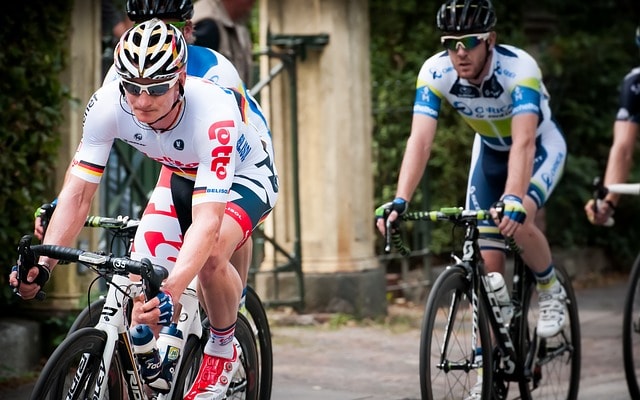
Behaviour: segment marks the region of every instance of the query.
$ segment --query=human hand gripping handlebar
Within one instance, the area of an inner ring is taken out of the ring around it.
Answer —
[[[640,183],[624,183],[610,184],[605,186],[599,177],[596,177],[593,182],[593,211],[597,214],[599,206],[601,208],[607,194],[612,193],[626,195],[633,195],[637,196],[640,195]],[[609,227],[615,224],[614,218],[611,215],[603,225]],[[613,208],[613,203],[608,205]]]
[[[81,262],[95,267],[100,270],[111,271],[117,273],[126,274],[131,273],[141,275],[143,288],[148,299],[156,296],[160,291],[160,287],[163,281],[168,275],[168,271],[163,266],[154,266],[146,257],[139,261],[130,259],[126,257],[116,257],[69,247],[54,245],[32,245],[32,235],[24,235],[18,247],[18,271],[19,281],[27,283],[26,279],[29,269],[37,265],[39,269],[39,274],[35,282],[42,287],[48,279],[48,270],[43,266],[46,271],[46,279],[40,277],[40,268],[35,261],[40,255],[68,262]],[[35,297],[40,300],[44,300],[46,294],[41,290]]]
[[[392,223],[386,222],[387,229],[385,233],[385,252],[390,252],[392,245],[401,255],[408,256],[411,252],[410,248],[403,242],[399,226],[398,220],[403,221],[449,221],[453,223],[457,226],[463,226],[469,223],[475,224],[479,221],[493,219],[490,210],[468,210],[461,207],[443,207],[438,210],[428,211],[417,211],[407,212],[399,217],[400,218]],[[516,252],[521,251],[512,237],[508,237],[504,239],[508,248]],[[504,202],[497,202],[492,206],[496,211],[500,220],[504,214]]]

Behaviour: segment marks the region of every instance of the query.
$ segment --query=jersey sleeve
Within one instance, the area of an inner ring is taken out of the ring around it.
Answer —
[[[517,115],[523,113],[532,113],[540,115],[541,111],[541,100],[543,93],[542,77],[540,69],[534,59],[526,53],[519,54],[520,61],[518,68],[517,75],[514,80],[514,85],[511,91],[511,97],[513,104],[513,108],[512,115]],[[508,73],[503,70],[502,73]]]
[[[438,87],[438,80],[441,80],[442,76],[435,65],[437,59],[441,55],[436,55],[427,60],[423,65],[418,76],[416,86],[416,92],[413,109],[413,114],[420,114],[429,116],[438,119],[443,97]]]
[[[636,123],[640,123],[640,68],[636,68],[626,75],[622,83],[619,100],[619,108],[616,116],[616,120],[629,121]]]
[[[92,96],[87,105],[85,112],[83,123],[83,135],[72,161],[70,172],[80,178],[92,183],[99,183],[104,172],[105,168],[115,136],[116,124],[114,113],[109,100],[109,93],[103,90],[100,90]]]
[[[197,171],[192,200],[193,205],[211,202],[227,202],[232,182],[234,178],[236,165],[236,143],[238,139],[240,130],[244,124],[237,109],[234,104],[222,107],[218,104],[211,114],[212,118],[204,120],[196,141],[194,141],[200,162]],[[230,94],[229,100],[235,102]]]

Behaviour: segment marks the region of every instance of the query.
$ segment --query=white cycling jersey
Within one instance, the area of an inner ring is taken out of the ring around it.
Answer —
[[[89,182],[98,183],[103,173],[114,139],[120,139],[179,175],[195,181],[193,196],[193,204],[234,201],[229,190],[235,179],[250,179],[260,176],[262,181],[269,183],[276,173],[260,135],[245,122],[241,96],[201,78],[187,77],[185,85],[183,106],[176,127],[166,132],[158,133],[136,119],[122,95],[117,81],[106,84],[93,95],[85,111],[83,127],[83,137],[73,160],[71,173]],[[275,201],[275,193],[270,184],[266,184],[258,193],[261,200],[272,206]]]
[[[260,106],[253,96],[249,93],[236,68],[228,59],[218,52],[212,49],[194,45],[187,45],[188,56],[187,69],[186,68],[187,75],[204,78],[223,87],[233,89],[242,94],[246,98],[247,116],[247,120],[260,135],[265,143],[272,158],[274,157],[270,130],[263,112]],[[118,79],[118,75],[113,64],[106,75],[103,84],[113,81]]]

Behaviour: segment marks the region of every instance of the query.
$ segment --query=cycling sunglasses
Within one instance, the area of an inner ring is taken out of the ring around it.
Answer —
[[[460,36],[441,36],[441,43],[445,49],[450,50],[456,51],[461,45],[463,49],[469,50],[474,48],[484,41],[488,39],[491,33],[487,32],[485,33],[475,34],[471,34]]]
[[[179,75],[175,75],[171,80],[167,81],[163,81],[158,83],[146,84],[141,84],[123,79],[122,80],[122,85],[127,92],[132,95],[137,96],[141,95],[142,92],[146,92],[149,96],[161,96],[167,93],[176,83],[179,79]]]

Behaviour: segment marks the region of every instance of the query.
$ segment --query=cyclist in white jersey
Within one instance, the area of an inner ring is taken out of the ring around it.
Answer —
[[[271,133],[260,105],[250,94],[236,69],[228,59],[218,52],[208,48],[192,45],[187,45],[189,60],[186,71],[188,76],[194,76],[207,79],[221,86],[233,89],[243,94],[246,113],[250,126],[256,130],[262,139],[273,161],[274,155]],[[193,25],[191,21],[193,14],[193,5],[191,0],[127,0],[126,9],[129,19],[135,23],[140,23],[156,17],[180,29],[187,43],[191,42],[193,33]],[[234,252],[231,262],[238,269],[244,285],[243,296],[241,302],[243,306],[249,269],[252,257],[252,241],[250,236],[243,245]],[[158,184],[169,184],[172,172],[167,168],[162,166]],[[115,68],[112,64],[106,75],[103,84],[119,79]],[[43,232],[41,220],[36,217],[35,226],[35,234],[41,239]],[[190,221],[182,221],[183,231],[189,226]],[[150,213],[152,208],[147,208]]]
[[[611,146],[603,182],[605,186],[615,183],[622,183],[626,182],[633,163],[633,156],[636,140],[640,131],[640,65],[632,69],[623,79],[621,86],[618,109],[613,127],[613,142]],[[612,217],[619,199],[620,194],[608,193],[601,205],[596,208],[591,198],[584,207],[588,220],[597,225],[604,224]],[[636,28],[635,37],[636,44],[640,49],[640,25]]]
[[[203,79],[186,76],[187,44],[179,30],[156,19],[134,26],[123,35],[114,53],[119,80],[103,85],[91,98],[84,113],[83,137],[74,158],[44,239],[45,244],[71,245],[81,229],[108,160],[111,147],[115,139],[122,140],[172,170],[170,182],[162,182],[156,187],[139,226],[132,256],[137,259],[144,257],[169,269],[170,273],[159,295],[145,304],[152,307],[139,322],[151,325],[167,324],[171,321],[174,304],[194,277],[198,277],[198,293],[211,324],[211,337],[206,346],[200,372],[186,398],[218,399],[224,397],[231,378],[239,364],[239,347],[234,338],[235,323],[242,289],[242,280],[229,260],[234,251],[242,245],[252,231],[271,210],[277,198],[277,177],[273,162],[259,134],[246,123],[242,95]],[[175,214],[188,207],[193,219],[184,236]],[[39,289],[37,284],[21,284],[20,293],[26,299],[33,298]],[[56,261],[43,257],[39,262],[52,268]],[[17,286],[16,275],[12,273],[10,283]],[[37,268],[29,272],[35,279]],[[175,258],[174,248],[180,249]]]
[[[187,48],[189,59],[186,72],[188,76],[195,76],[207,79],[221,86],[233,89],[243,94],[247,118],[250,126],[258,132],[273,161],[274,153],[271,133],[261,107],[255,99],[248,91],[237,70],[229,60],[220,53],[208,48],[189,44]],[[129,19],[136,23],[143,22],[152,18],[158,18],[179,28],[188,44],[193,41],[193,24],[191,20],[194,12],[192,0],[127,0],[126,9]],[[243,296],[241,302],[242,307],[244,303],[249,270],[252,257],[252,240],[250,236],[243,245],[234,252],[231,262],[238,269],[244,285]],[[167,182],[172,172],[163,166],[160,173],[159,182]],[[117,79],[117,73],[112,65],[105,78],[104,83]],[[189,221],[182,221],[183,228],[188,227]]]
[[[502,220],[487,221],[480,226],[482,253],[488,271],[504,272],[505,254],[503,245],[487,239],[512,236],[523,249],[523,258],[536,275],[541,309],[537,330],[539,336],[548,337],[557,334],[566,322],[565,292],[556,278],[548,241],[534,222],[536,213],[544,204],[559,181],[566,159],[566,142],[551,115],[548,95],[542,81],[541,73],[534,59],[522,49],[496,43],[495,13],[490,0],[446,0],[437,13],[437,26],[442,32],[441,42],[446,49],[426,60],[418,75],[412,126],[400,172],[395,199],[377,209],[377,226],[382,233],[385,229],[382,216],[388,214],[392,220],[405,211],[426,167],[436,131],[439,112],[443,101],[447,101],[476,132],[467,190],[467,207],[473,209],[490,209],[498,201],[503,201],[505,211]]]

